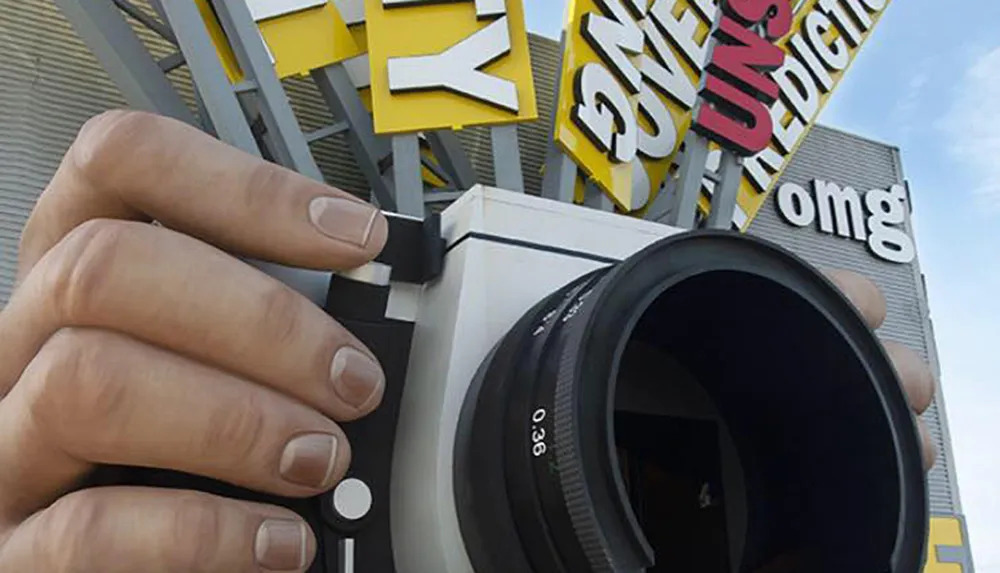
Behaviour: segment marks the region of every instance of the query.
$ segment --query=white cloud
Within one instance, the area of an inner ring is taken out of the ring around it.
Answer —
[[[1000,154],[1000,46],[979,58],[965,73],[955,92],[950,108],[936,126],[948,137],[947,145],[949,152],[955,155],[959,162],[971,169],[978,184],[973,193],[988,207],[1000,211]]]
[[[915,73],[907,84],[905,91],[897,101],[891,112],[891,117],[898,126],[899,132],[900,145],[906,145],[919,119],[917,114],[920,103],[920,97],[926,85],[930,82],[930,77],[926,70],[932,67],[928,60],[920,66],[921,71]]]
[[[897,103],[893,111],[894,116],[898,119],[904,120],[909,119],[912,114],[916,111],[919,101],[919,96],[923,88],[929,81],[929,74],[925,71],[920,71],[914,75],[908,83],[907,90]]]

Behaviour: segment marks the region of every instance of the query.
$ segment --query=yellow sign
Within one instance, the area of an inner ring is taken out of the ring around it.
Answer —
[[[370,88],[371,80],[367,41],[367,31],[365,21],[365,0],[333,0],[334,4],[340,12],[359,51],[359,55],[344,60],[343,64],[347,70],[353,84],[357,88],[363,104],[368,111],[372,112]]]
[[[638,93],[626,93],[602,61],[601,55],[587,41],[581,31],[581,24],[588,15],[601,12],[593,0],[570,0],[568,14],[570,23],[564,31],[562,66],[554,136],[557,145],[602,189],[610,195],[617,205],[631,206],[632,170],[630,163],[635,157],[637,141],[635,132],[638,101]],[[587,91],[595,97],[584,103],[578,103],[577,95],[588,79],[591,84],[601,81],[606,87],[613,85],[610,107],[604,101],[603,114],[596,109],[600,104],[596,101],[596,89],[592,88]],[[590,126],[595,115],[606,120],[599,134]],[[625,56],[633,70],[637,64],[634,51]],[[616,144],[617,137],[618,158],[610,151]],[[621,123],[615,130],[616,118]],[[637,46],[633,36],[632,48]]]
[[[390,134],[460,128],[468,126],[506,124],[537,119],[537,110],[522,0],[466,0],[447,2],[416,2],[412,0],[366,0],[365,13],[371,76],[371,94],[376,134]]]
[[[273,61],[276,73],[281,78],[305,74],[311,71],[358,56],[364,52],[363,48],[359,47],[335,5],[330,2],[301,1],[283,2],[283,9],[265,11],[278,4],[268,4],[268,0],[245,0],[249,6]],[[230,81],[235,84],[243,80],[243,73],[209,0],[195,0],[205,22]]]
[[[674,173],[678,149],[692,122],[692,113],[708,53],[710,30],[720,11],[719,0],[570,0],[554,140],[615,202],[619,209],[640,216],[662,188],[663,180]],[[744,231],[760,209],[770,191],[891,0],[805,0],[798,3],[791,33],[775,43],[787,53],[785,65],[771,74],[782,92],[771,108],[775,128],[769,148],[746,160],[734,222]],[[707,214],[710,201],[704,195],[698,205]],[[668,156],[661,157],[665,144],[674,143]],[[714,186],[706,178],[703,187],[709,192]],[[713,145],[712,159],[718,161],[718,147]],[[645,169],[628,165],[637,158]]]
[[[641,213],[658,191],[671,169],[672,162],[691,123],[691,110],[695,103],[698,79],[716,6],[709,0],[574,0],[569,9],[565,36],[559,98],[554,137],[556,142],[613,201],[621,211]]]
[[[972,573],[970,553],[965,535],[965,530],[960,517],[932,517],[930,523],[930,529],[927,552],[926,563],[923,573]]]

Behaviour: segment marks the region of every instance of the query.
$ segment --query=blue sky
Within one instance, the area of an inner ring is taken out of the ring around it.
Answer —
[[[821,116],[820,122],[901,147],[905,173],[911,184],[915,206],[914,221],[922,267],[927,279],[942,371],[942,381],[956,459],[961,500],[969,525],[977,573],[1000,573],[1000,381],[1000,32],[1000,3],[995,0],[966,0],[954,3],[937,0],[897,0],[890,5],[881,22]],[[528,29],[557,38],[562,26],[565,0],[526,0]]]

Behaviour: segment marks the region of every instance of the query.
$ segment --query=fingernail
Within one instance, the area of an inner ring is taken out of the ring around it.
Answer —
[[[336,464],[337,450],[337,440],[335,436],[324,434],[309,434],[294,438],[287,444],[281,458],[279,470],[283,478],[292,483],[311,488],[324,489],[332,486],[331,481]]]
[[[333,360],[331,371],[331,377],[335,393],[343,401],[359,411],[367,411],[375,401],[379,399],[384,386],[384,377],[381,367],[365,354],[353,348],[345,346],[338,351]]]
[[[370,240],[378,212],[372,205],[360,201],[344,198],[322,196],[316,198],[310,203],[309,210],[310,220],[319,231],[330,238],[362,247],[366,246]]]
[[[263,522],[257,532],[255,543],[255,554],[257,563],[260,567],[272,571],[296,571],[305,567],[307,558],[307,531],[304,523],[290,520],[269,519]]]

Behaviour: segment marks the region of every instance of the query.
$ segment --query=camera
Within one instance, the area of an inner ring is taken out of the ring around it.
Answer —
[[[873,332],[843,295],[818,270],[776,245],[735,232],[687,230],[478,185],[438,215],[420,219],[390,214],[389,242],[376,262],[323,280],[327,312],[356,334],[380,358],[387,380],[382,406],[370,416],[344,426],[355,454],[348,476],[334,491],[310,500],[281,500],[198,481],[201,490],[289,506],[308,520],[319,539],[319,553],[309,573],[919,573],[924,558],[928,508],[918,431],[895,371]],[[145,482],[191,487],[193,478],[173,479],[160,472]]]

